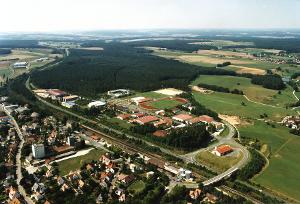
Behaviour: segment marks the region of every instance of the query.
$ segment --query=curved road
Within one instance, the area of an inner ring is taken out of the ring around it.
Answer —
[[[204,185],[209,185],[218,181],[226,177],[231,175],[232,173],[241,168],[244,167],[250,158],[250,154],[246,147],[242,146],[242,145],[235,141],[233,137],[237,134],[237,135],[239,139],[239,133],[236,127],[225,121],[222,122],[229,128],[229,132],[227,136],[223,137],[217,136],[218,142],[214,143],[208,147],[183,155],[182,156],[182,157],[191,162],[200,165],[204,166],[196,160],[196,156],[201,152],[209,150],[222,144],[228,144],[241,150],[243,157],[239,162],[224,172],[218,175],[203,182]]]
[[[16,170],[17,180],[18,190],[28,204],[34,204],[34,203],[30,197],[28,197],[22,185],[20,185],[20,182],[23,177],[22,175],[21,168],[21,153],[24,143],[24,138],[22,133],[20,129],[18,124],[14,118],[5,108],[6,107],[1,106],[1,110],[2,110],[10,117],[11,121],[12,121],[17,133],[20,140],[19,146],[18,147],[18,151],[16,157]]]

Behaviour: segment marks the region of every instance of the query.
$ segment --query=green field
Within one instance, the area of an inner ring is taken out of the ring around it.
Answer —
[[[225,171],[241,160],[242,156],[242,153],[240,152],[235,155],[225,156],[220,157],[215,155],[208,151],[203,151],[205,152],[200,152],[196,157],[196,159],[198,162],[203,164],[219,172],[221,172]]]
[[[272,107],[251,102],[247,101],[244,97],[240,95],[224,93],[220,93],[216,92],[211,94],[202,94],[197,92],[193,92],[194,97],[199,103],[204,105],[209,108],[221,114],[233,115],[242,117],[246,118],[255,119],[260,118],[260,115],[266,113],[268,116],[268,118],[277,121],[281,121],[283,117],[289,114],[295,115],[297,113],[291,109],[287,109],[279,107]],[[246,105],[242,105],[242,101],[244,104]]]
[[[154,101],[147,103],[151,106],[157,109],[170,109],[175,107],[183,103],[180,102],[175,100],[157,100],[159,101]]]
[[[85,155],[72,158],[58,162],[58,167],[60,175],[65,176],[63,175],[67,175],[70,171],[74,171],[80,169],[80,168],[85,162],[89,162],[93,160],[97,160],[99,159],[101,155],[105,153],[103,150],[94,149],[89,152],[89,153]]]
[[[267,125],[263,122],[256,121],[253,125],[241,127],[239,129],[242,137],[247,137],[255,139],[257,138],[262,142],[268,145],[271,152],[270,164],[269,164],[268,168],[256,177],[255,176],[254,181],[273,190],[277,192],[282,193],[290,197],[300,200],[300,196],[299,192],[300,186],[300,165],[300,156],[299,158],[300,150],[300,137],[288,133],[288,129],[280,125],[276,125],[276,128],[271,128],[273,127]]]
[[[288,103],[292,103],[296,102],[296,100],[292,93],[293,89],[289,86],[284,90],[281,91],[281,94],[278,94],[278,91],[264,88],[261,86],[252,84],[250,79],[241,77],[229,76],[217,76],[205,75],[197,78],[192,84],[197,85],[201,83],[220,86],[227,88],[231,90],[236,89],[242,90],[247,97],[251,100],[258,102],[267,104],[272,105],[284,107]]]
[[[139,181],[136,181],[133,183],[128,187],[128,191],[133,191],[134,193],[135,194],[140,192],[144,190],[145,186],[145,183],[141,180],[137,180]]]
[[[117,118],[111,118],[107,120],[109,122],[113,124],[121,127],[126,129],[130,129],[133,125],[134,126],[133,124],[129,123],[125,120],[121,120]]]
[[[148,92],[144,92],[142,93],[138,92],[133,95],[132,95],[126,98],[129,98],[140,97],[140,96],[148,98],[157,99],[166,97],[166,95],[154,92],[155,91],[152,91]]]

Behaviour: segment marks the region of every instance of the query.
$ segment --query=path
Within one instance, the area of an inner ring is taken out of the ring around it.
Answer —
[[[257,102],[250,99],[245,95],[243,95],[246,100],[253,103],[257,104],[271,107],[276,108],[282,108],[280,107],[271,105],[262,103],[261,102]]]

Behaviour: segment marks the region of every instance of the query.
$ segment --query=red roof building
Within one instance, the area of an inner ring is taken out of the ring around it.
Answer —
[[[130,118],[132,116],[129,114],[121,114],[116,117],[117,118],[121,120],[125,120]]]
[[[152,122],[157,121],[160,119],[155,116],[145,116],[140,118],[139,118],[135,120],[135,122],[141,125],[144,125]]]
[[[213,151],[211,152],[214,154],[218,156],[222,156],[227,154],[233,151],[234,150],[230,147],[232,146],[226,145],[220,145],[222,146],[215,147]]]
[[[67,95],[67,93],[61,90],[57,89],[50,89],[49,91],[48,89],[48,94],[49,94],[56,97],[61,97]]]
[[[205,115],[201,115],[203,116],[196,117],[189,120],[190,125],[191,124],[194,124],[202,122],[208,124],[212,123],[214,120],[212,117]]]
[[[182,122],[188,121],[189,120],[193,118],[193,116],[189,114],[180,114],[173,116],[172,119],[175,120]]]

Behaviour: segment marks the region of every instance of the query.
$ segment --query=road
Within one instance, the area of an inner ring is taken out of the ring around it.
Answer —
[[[30,197],[28,197],[22,185],[20,185],[20,182],[23,177],[21,169],[21,154],[24,143],[24,138],[22,133],[20,129],[18,124],[14,118],[5,108],[6,107],[1,106],[1,110],[5,112],[10,118],[14,126],[18,136],[20,140],[19,146],[18,147],[18,151],[16,157],[16,170],[17,180],[18,190],[28,204],[34,204],[34,203]]]
[[[185,155],[182,155],[182,157],[189,161],[198,165],[202,165],[196,159],[196,157],[200,152],[207,151],[222,144],[228,144],[239,149],[242,153],[243,154],[243,158],[236,164],[224,172],[218,175],[203,182],[204,186],[217,182],[226,177],[231,175],[231,174],[237,170],[242,168],[249,160],[250,158],[250,154],[246,147],[242,146],[242,145],[235,141],[233,137],[237,134],[238,139],[240,137],[239,133],[236,127],[225,121],[221,121],[229,128],[229,132],[228,135],[224,137],[218,136],[215,138],[219,141],[215,143],[214,143],[208,147],[189,153]]]

